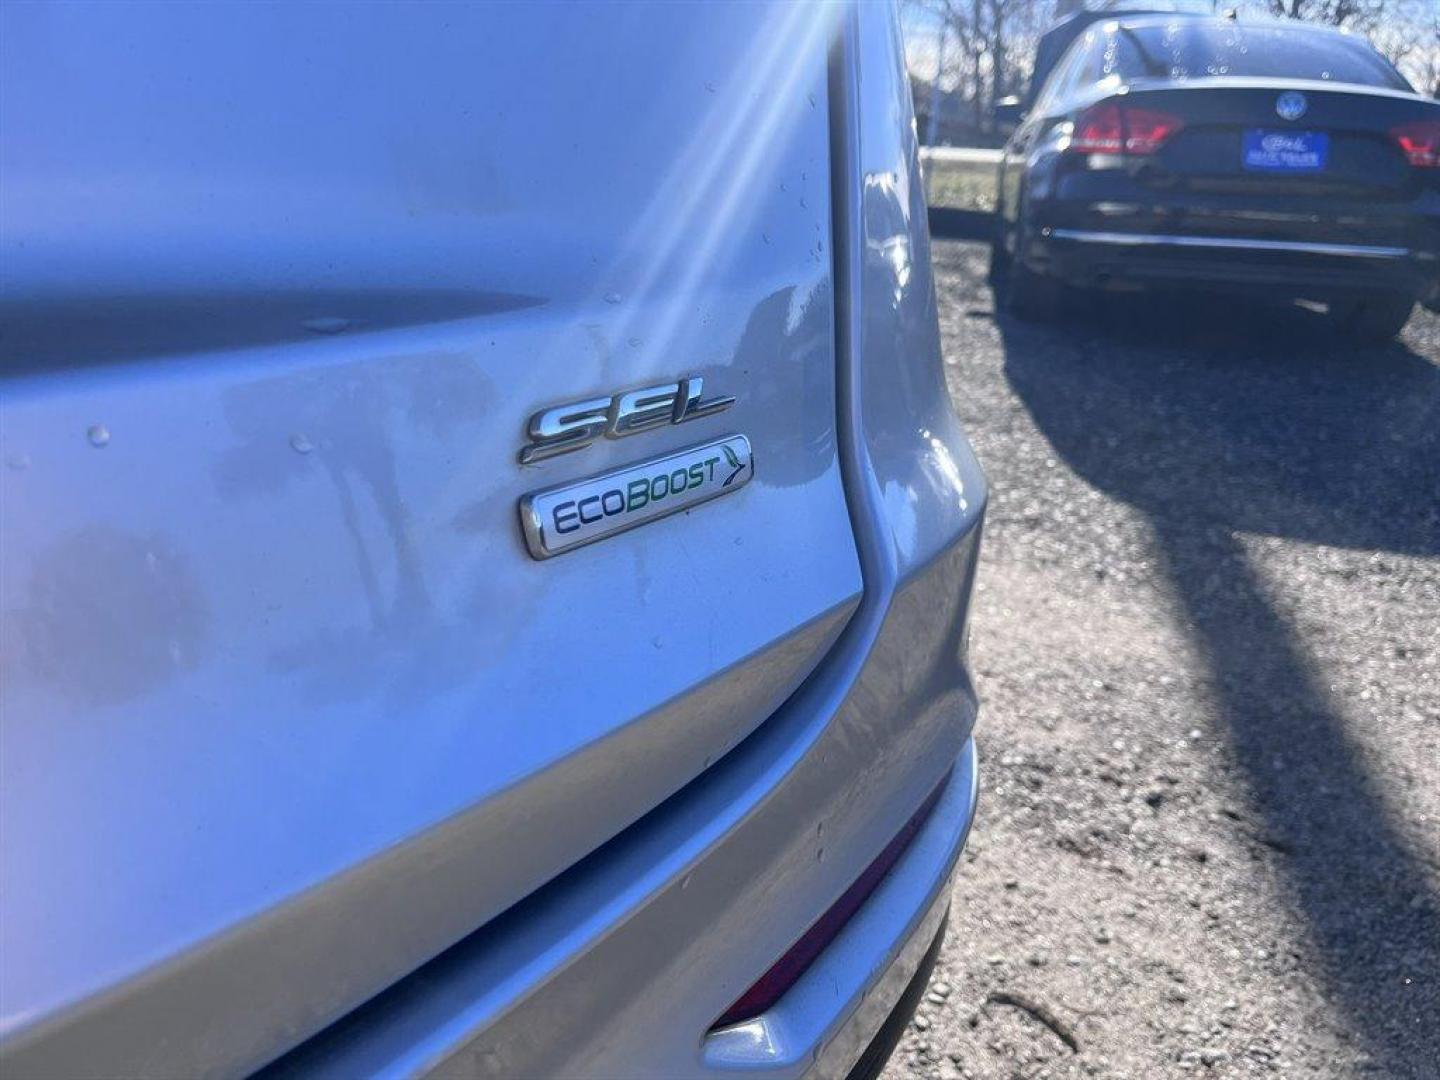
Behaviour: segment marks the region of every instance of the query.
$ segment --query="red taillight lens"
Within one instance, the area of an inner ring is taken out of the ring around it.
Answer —
[[[1123,153],[1124,134],[1121,110],[1115,103],[1090,107],[1077,118],[1070,146],[1071,150],[1082,153]]]
[[[1440,167],[1440,121],[1417,121],[1394,127],[1390,133],[1405,154],[1411,166],[1433,168]]]
[[[1087,108],[1076,120],[1070,146],[1073,152],[1130,155],[1147,155],[1155,152],[1185,126],[1180,118],[1160,111],[1121,105],[1112,101]]]
[[[1125,153],[1140,155],[1152,154],[1183,127],[1183,121],[1178,117],[1158,111],[1133,108],[1122,108],[1126,131]]]

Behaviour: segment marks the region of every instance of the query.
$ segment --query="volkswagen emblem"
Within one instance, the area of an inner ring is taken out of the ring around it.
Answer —
[[[1276,102],[1276,112],[1283,119],[1290,121],[1298,120],[1305,115],[1308,107],[1307,99],[1303,93],[1296,91],[1287,91],[1279,96]]]

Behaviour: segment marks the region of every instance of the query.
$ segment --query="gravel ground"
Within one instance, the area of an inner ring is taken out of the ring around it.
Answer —
[[[927,997],[885,1077],[1250,1076],[1254,1075],[1440,1077],[1440,384],[1440,318],[1417,314],[1397,345],[1363,350],[1334,341],[1319,313],[1214,300],[1112,299],[1054,329],[995,319],[981,246],[938,240],[934,254],[951,393],[994,484],[971,646],[982,692],[982,811],[955,885],[950,934]]]

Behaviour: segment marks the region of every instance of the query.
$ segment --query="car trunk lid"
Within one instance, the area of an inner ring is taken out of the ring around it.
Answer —
[[[7,9],[3,50],[5,469],[3,791],[3,1032],[11,1061],[74,1066],[81,1051],[121,1072],[239,1071],[262,1063],[480,925],[635,821],[747,736],[796,688],[842,628],[862,588],[836,454],[825,18],[782,4],[762,8],[354,7],[339,21],[328,8],[70,9]],[[754,448],[754,480],[725,496],[541,562],[527,551],[519,514],[523,497],[737,435]],[[691,379],[734,405],[522,466],[527,421],[539,411]]]
[[[1435,109],[1409,96],[1363,88],[1318,87],[1311,81],[1220,80],[1201,80],[1148,89],[1139,83],[1126,98],[1135,104],[1171,112],[1185,125],[1154,157],[1154,171],[1145,176],[1150,183],[1206,193],[1280,195],[1312,199],[1365,197],[1398,200],[1413,196],[1417,182],[1391,130],[1406,120],[1421,118]]]

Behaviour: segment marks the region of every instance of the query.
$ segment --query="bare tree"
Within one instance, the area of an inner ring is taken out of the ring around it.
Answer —
[[[954,58],[951,70],[936,74],[952,82],[968,103],[976,130],[989,130],[993,102],[1022,88],[1033,58],[1034,41],[1055,10],[1055,0],[906,0],[906,6],[923,11],[929,18],[943,21],[956,48],[946,54]]]
[[[1270,13],[1279,17],[1324,23],[1335,26],[1362,25],[1371,25],[1381,16],[1386,5],[1386,0],[1267,0]]]
[[[1263,10],[1277,16],[1344,27],[1361,32],[1421,90],[1434,96],[1440,95],[1440,3],[1435,0],[1264,0]]]

